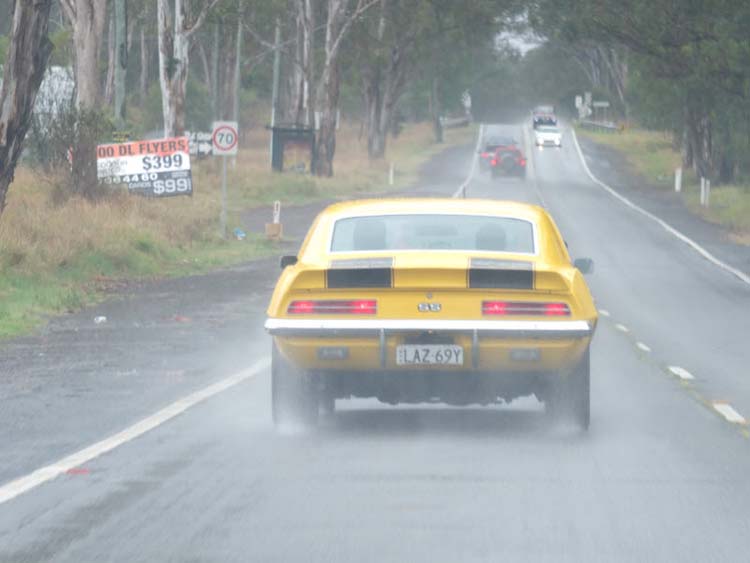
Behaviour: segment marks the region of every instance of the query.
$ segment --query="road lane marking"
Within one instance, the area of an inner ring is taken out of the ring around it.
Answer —
[[[615,326],[616,329],[624,333],[628,333],[630,332],[627,326],[623,325],[624,324],[617,323]]]
[[[600,314],[605,317],[610,317],[610,313],[608,310],[602,309],[600,309],[598,310],[599,314]]]
[[[627,206],[659,224],[662,227],[668,232],[689,246],[710,262],[722,269],[730,273],[745,283],[750,285],[750,276],[722,261],[716,257],[700,245],[655,215],[635,204],[627,198],[594,176],[588,166],[578,141],[575,129],[571,128],[573,138],[575,146],[584,169],[587,174],[593,182],[603,188],[614,197]]]
[[[651,350],[649,346],[642,342],[638,341],[636,345],[640,350],[647,353],[651,352]]]
[[[479,128],[476,144],[468,176],[464,182],[463,182],[452,196],[454,198],[466,197],[466,189],[468,185],[472,180],[477,166],[479,156],[479,152],[483,135],[484,124],[482,123]]]
[[[724,401],[713,401],[712,404],[713,408],[718,412],[729,422],[736,424],[744,425],[748,423],[745,418],[740,414],[728,403]]]
[[[536,174],[536,165],[535,163],[536,155],[531,145],[531,140],[529,134],[529,126],[522,124],[521,126],[524,143],[524,148],[526,153],[528,181],[530,180],[538,197],[542,207],[546,209],[548,208],[544,197],[539,187]]]
[[[155,413],[137,422],[131,426],[109,437],[40,469],[0,486],[0,505],[38,486],[72,470],[154,429],[196,405],[234,386],[259,374],[270,366],[270,358],[264,358],[248,368],[180,399]]]
[[[669,366],[669,371],[681,379],[686,380],[693,380],[694,376],[690,372],[683,368],[678,366]]]

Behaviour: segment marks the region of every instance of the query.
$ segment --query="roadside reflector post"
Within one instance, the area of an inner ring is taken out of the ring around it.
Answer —
[[[389,186],[393,186],[394,184],[394,178],[395,166],[394,162],[390,162],[389,173]]]
[[[704,177],[701,177],[700,182],[700,204],[704,207],[705,203],[706,181]]]
[[[265,226],[266,238],[273,240],[281,240],[283,233],[283,228],[280,221],[281,205],[281,201],[275,200],[273,206],[273,218],[271,223],[267,223]]]
[[[705,206],[707,207],[711,206],[710,205],[711,182],[710,179],[706,179],[705,196]]]
[[[679,167],[675,169],[675,192],[680,193],[682,189],[682,169],[683,168]]]

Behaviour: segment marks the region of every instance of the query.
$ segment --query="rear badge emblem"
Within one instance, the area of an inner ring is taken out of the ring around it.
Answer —
[[[440,312],[442,307],[440,303],[418,303],[418,311],[423,313],[430,312]]]

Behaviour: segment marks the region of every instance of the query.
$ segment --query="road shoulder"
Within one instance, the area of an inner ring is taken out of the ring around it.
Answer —
[[[690,211],[676,193],[669,191],[664,191],[649,185],[648,181],[633,171],[624,155],[613,148],[602,145],[580,135],[578,140],[589,167],[594,175],[640,207],[658,217],[703,247],[719,259],[746,274],[750,275],[750,246],[740,244],[732,240],[730,230],[714,223],[709,222]]]
[[[56,316],[32,336],[0,341],[0,441],[4,446],[0,454],[0,483],[7,482],[122,429],[178,399],[241,370],[268,353],[269,342],[262,328],[268,299],[279,273],[277,256],[247,263],[206,274],[129,284],[114,291],[106,301],[71,314]],[[401,195],[425,195],[441,191],[439,186],[456,185],[463,181],[472,153],[472,147],[448,147],[429,160],[412,191]],[[297,207],[294,214],[287,214],[297,230],[278,251],[297,246],[313,218],[325,203]]]

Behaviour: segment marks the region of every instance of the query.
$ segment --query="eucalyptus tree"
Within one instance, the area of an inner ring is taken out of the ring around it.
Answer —
[[[16,165],[22,153],[24,139],[30,125],[33,107],[53,46],[48,37],[49,16],[52,0],[38,0],[34,2],[23,0],[15,0],[12,8],[8,50],[5,60],[2,85],[0,92],[0,216],[5,208],[7,191],[13,179]]]
[[[744,0],[707,0],[684,2],[668,0],[635,0],[625,3],[613,0],[539,0],[533,5],[532,12],[544,33],[572,43],[585,41],[609,47],[625,47],[633,54],[631,67],[638,68],[637,92],[630,88],[630,96],[659,102],[651,107],[660,112],[677,108],[682,118],[674,128],[683,143],[684,164],[693,166],[699,175],[712,176],[720,172],[723,179],[731,179],[737,166],[729,161],[745,152],[734,150],[733,144],[740,141],[747,148],[748,120],[742,117],[750,114],[750,38],[746,32],[750,21],[750,5]],[[660,92],[660,99],[649,95],[649,91]],[[736,136],[736,130],[744,130],[746,135]],[[730,115],[741,118],[730,119]]]
[[[189,65],[190,42],[193,35],[201,28],[209,12],[220,0],[202,0],[193,7],[191,0],[158,0],[157,11],[159,62],[159,79],[162,96],[162,107],[164,126],[164,135],[168,137],[183,134],[185,129],[185,102]],[[193,18],[193,11],[197,11],[197,15]]]
[[[78,109],[87,110],[97,109],[101,103],[101,94],[99,70],[100,55],[107,10],[107,0],[59,0],[65,15],[72,26],[75,62],[76,102]]]

